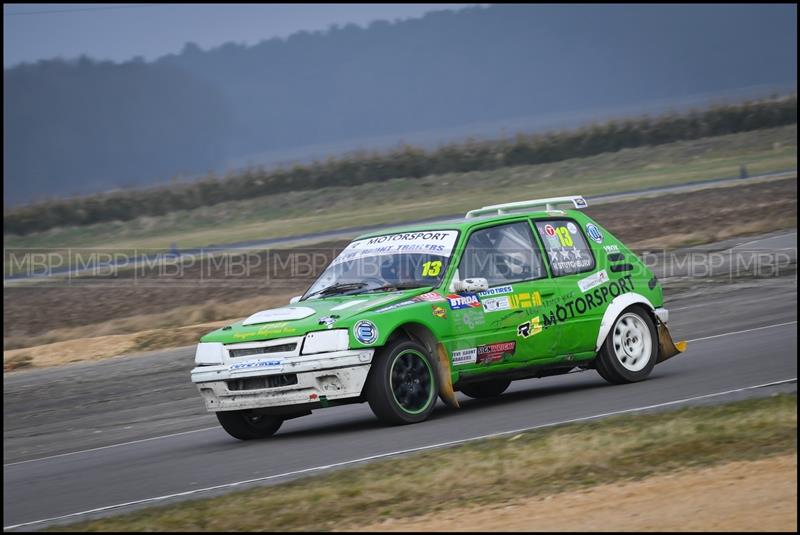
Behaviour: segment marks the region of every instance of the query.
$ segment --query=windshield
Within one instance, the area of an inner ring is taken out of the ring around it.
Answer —
[[[383,290],[390,291],[400,289],[438,286],[445,274],[458,234],[455,230],[441,231],[423,231],[392,234],[362,239],[352,242],[339,254],[301,299],[316,298],[339,294],[352,294]]]

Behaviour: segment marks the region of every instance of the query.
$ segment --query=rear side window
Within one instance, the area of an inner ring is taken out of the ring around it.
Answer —
[[[535,224],[543,243],[550,262],[552,272],[554,277],[576,274],[594,269],[595,263],[593,255],[579,227],[572,219],[554,219],[543,221],[536,221]]]
[[[519,222],[478,230],[472,233],[466,246],[460,263],[458,276],[462,279],[481,277],[487,279],[490,287],[510,283],[537,279],[546,277],[546,271],[538,248],[534,242],[530,227],[527,222]]]

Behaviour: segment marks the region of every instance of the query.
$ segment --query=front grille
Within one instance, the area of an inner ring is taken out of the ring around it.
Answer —
[[[273,375],[258,377],[252,377],[226,380],[228,390],[232,391],[253,390],[257,389],[274,388],[297,384],[297,374],[283,374],[279,375]]]
[[[291,352],[295,350],[297,346],[297,343],[276,345],[265,347],[242,349],[230,349],[229,353],[232,358],[236,358],[248,356],[284,352]]]

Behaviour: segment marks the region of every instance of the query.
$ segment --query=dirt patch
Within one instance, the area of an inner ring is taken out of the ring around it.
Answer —
[[[164,275],[154,268],[123,271],[115,276],[81,277],[70,284],[42,284],[4,288],[4,339],[41,335],[55,329],[93,325],[135,316],[161,313],[182,306],[201,306],[213,301],[221,305],[258,297],[293,295],[303,291],[348,241],[332,241],[301,249],[257,251],[244,255],[231,255],[224,262],[206,261],[184,266],[179,276]],[[708,242],[740,235],[749,235],[797,226],[797,180],[789,179],[735,187],[715,188],[600,205],[588,208],[588,213],[628,245],[635,248],[669,247]],[[250,267],[246,273],[235,271],[240,264]],[[153,323],[142,328],[162,327]],[[25,345],[16,340],[14,347]]]
[[[568,492],[516,502],[450,510],[403,520],[388,519],[379,523],[349,529],[357,531],[719,531],[726,532],[749,531],[797,531],[797,454],[752,461],[736,462],[694,471],[686,471],[646,478],[640,481],[602,485],[579,491]]]
[[[124,354],[158,348],[183,346],[196,343],[200,337],[208,332],[226,325],[227,320],[171,329],[146,330],[138,333],[102,336],[67,340],[55,343],[4,351],[3,355],[4,373],[33,367],[57,366],[70,363],[103,359]]]

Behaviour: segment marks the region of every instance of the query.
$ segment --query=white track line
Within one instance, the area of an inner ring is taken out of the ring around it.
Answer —
[[[213,427],[203,428],[189,431],[159,436],[142,439],[99,447],[53,455],[45,457],[26,460],[9,463],[2,465],[5,467],[34,462],[95,451],[149,441],[166,438],[184,435],[192,433],[219,429],[218,425]],[[783,326],[797,323],[797,319],[793,321],[750,329],[720,334],[706,337],[687,340],[687,342],[692,342],[743,333],[770,328]]]
[[[378,454],[361,458],[257,478],[186,491],[172,494],[132,501],[54,517],[12,525],[4,526],[5,530],[71,518],[120,508],[165,500],[199,493],[228,488],[301,474],[320,471],[373,460],[426,450],[434,449],[481,440],[487,439],[565,424],[591,420],[610,416],[652,409],[760,388],[796,382],[797,377],[710,394],[697,396],[656,404],[634,408],[618,410],[590,416],[582,417],[495,433],[390,452]]]
[[[736,334],[751,332],[770,328],[796,324],[797,320],[792,321],[783,323],[743,330],[726,333],[693,339],[691,340],[687,340],[687,342],[694,342],[698,341],[711,339]]]
[[[219,429],[219,426],[215,426],[182,432],[136,440],[99,447],[54,455],[4,464],[3,467],[7,467],[27,463],[45,460],[88,452],[92,452],[105,449],[134,444],[143,442],[189,434],[208,430]]]

